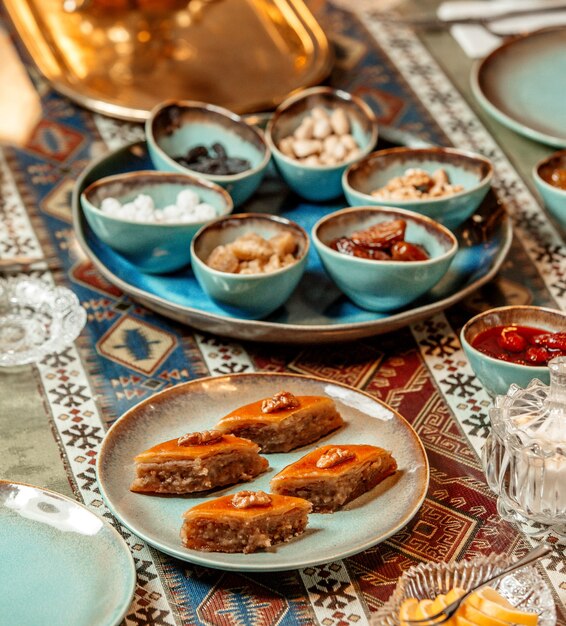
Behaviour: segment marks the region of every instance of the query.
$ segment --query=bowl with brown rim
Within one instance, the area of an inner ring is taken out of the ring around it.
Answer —
[[[493,167],[490,161],[483,156],[460,150],[443,147],[419,148],[406,148],[400,147],[373,152],[349,167],[343,174],[342,183],[344,193],[351,206],[392,206],[414,211],[431,218],[451,229],[455,229],[475,212],[488,192],[493,176]],[[435,191],[422,189],[416,190],[408,186],[386,196],[376,195],[377,191],[384,188],[394,178],[404,176],[408,170],[422,170],[432,177],[437,171],[442,170],[446,173],[450,185],[458,187],[459,191],[435,197],[429,195]]]

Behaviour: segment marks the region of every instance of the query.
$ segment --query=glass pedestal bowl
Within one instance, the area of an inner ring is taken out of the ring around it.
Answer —
[[[496,574],[509,564],[509,558],[504,555],[491,555],[487,557],[477,557],[471,560],[454,563],[422,563],[408,570],[401,576],[391,597],[377,612],[372,615],[371,622],[372,626],[399,626],[399,610],[403,602],[408,598],[425,599],[433,599],[440,594],[445,594],[455,586],[467,590]],[[493,585],[512,605],[519,609],[538,614],[538,626],[554,626],[556,622],[556,611],[551,591],[546,583],[535,567],[529,566],[513,572]]]
[[[0,367],[18,366],[38,361],[46,354],[59,351],[74,340],[83,328],[86,320],[86,312],[81,306],[77,297],[68,288],[51,286],[40,280],[28,277],[0,279]]]
[[[558,357],[549,362],[550,378],[550,387],[535,379],[524,389],[512,384],[507,395],[496,397],[495,406],[489,410],[492,428],[483,449],[483,463],[489,487],[498,495],[498,511],[503,518],[520,525],[524,532],[533,536],[542,537],[552,534],[562,542],[566,539],[566,357]]]

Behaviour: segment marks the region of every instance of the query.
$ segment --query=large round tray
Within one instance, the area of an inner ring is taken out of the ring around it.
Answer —
[[[360,309],[339,292],[325,272],[314,249],[310,251],[306,272],[300,284],[286,304],[264,320],[250,320],[233,316],[211,301],[200,288],[190,267],[173,274],[157,276],[142,273],[123,257],[100,241],[88,226],[80,205],[80,194],[87,185],[100,178],[121,172],[153,168],[144,142],[137,142],[110,153],[90,165],[78,179],[73,196],[73,222],[77,238],[84,251],[105,278],[146,307],[197,329],[237,339],[301,344],[352,340],[391,331],[432,315],[459,301],[493,278],[508,252],[512,238],[511,224],[506,212],[491,193],[473,216],[455,232],[461,247],[445,278],[417,301],[395,312],[382,314]],[[241,211],[259,211],[277,213],[298,222],[308,231],[321,216],[345,206],[345,200],[322,204],[305,203],[287,190],[276,174],[272,173],[266,177],[259,191]]]

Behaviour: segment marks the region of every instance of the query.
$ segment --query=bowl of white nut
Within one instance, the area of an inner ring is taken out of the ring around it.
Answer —
[[[307,200],[323,201],[342,195],[341,178],[345,168],[369,153],[376,145],[378,132],[376,119],[371,109],[363,100],[347,92],[326,87],[315,87],[304,91],[286,100],[277,108],[266,129],[266,139],[278,170],[285,181],[296,193]]]
[[[153,171],[137,171],[105,177],[94,182],[81,193],[81,205],[88,223],[98,238],[125,257],[142,271],[149,273],[164,273],[177,270],[190,263],[190,246],[192,238],[201,227],[219,217],[229,214],[233,209],[232,199],[226,191],[214,183],[188,175]]]

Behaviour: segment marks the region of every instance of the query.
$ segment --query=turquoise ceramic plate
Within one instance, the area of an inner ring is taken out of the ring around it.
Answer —
[[[530,138],[557,147],[566,147],[566,48],[566,27],[541,30],[505,43],[476,65],[472,73],[472,88],[481,105],[501,123]]]
[[[120,535],[105,521],[77,502],[54,492],[23,484],[0,480],[0,578],[2,585],[0,596],[0,623],[21,626],[55,625],[62,626],[114,626],[121,622],[131,602],[136,582],[136,572],[130,551]]]
[[[129,529],[159,550],[183,560],[221,569],[241,571],[270,571],[294,569],[334,561],[362,551],[386,539],[405,526],[420,508],[428,487],[429,471],[427,458],[422,443],[410,425],[391,408],[361,391],[341,384],[305,376],[263,373],[235,375],[201,379],[178,385],[153,396],[125,413],[107,433],[98,457],[97,472],[101,494],[113,512]],[[248,489],[269,491],[269,481],[277,472],[315,447],[329,443],[362,443],[378,445],[392,451],[399,468],[396,474],[334,514],[311,514],[306,533],[290,542],[275,547],[270,551],[247,554],[206,553],[184,548],[179,537],[183,511],[209,498]],[[189,432],[210,429],[224,415],[244,403],[267,397],[286,389],[297,395],[325,395],[333,398],[346,423],[344,427],[316,443],[291,452],[266,455],[271,469],[248,483],[217,490],[212,494],[185,496],[154,496],[130,492],[129,486],[134,477],[133,459],[136,454],[158,443]]]
[[[297,288],[286,303],[264,320],[252,320],[238,317],[211,301],[198,284],[190,267],[168,275],[153,276],[142,272],[99,240],[89,227],[80,206],[80,193],[90,183],[105,176],[121,172],[152,168],[145,142],[139,142],[110,153],[88,167],[78,180],[73,195],[73,222],[78,241],[97,268],[109,281],[150,309],[204,331],[240,339],[292,343],[330,342],[355,339],[391,331],[432,315],[459,301],[493,278],[508,252],[512,237],[510,220],[490,193],[475,214],[455,231],[459,242],[459,250],[446,275],[434,288],[406,307],[390,313],[377,313],[363,310],[354,304],[339,291],[325,272],[312,245],[308,256],[306,270]],[[290,191],[274,172],[268,172],[256,194],[240,210],[250,212],[267,212],[281,215],[298,223],[308,232],[321,217],[346,205],[345,199],[319,204],[302,201]]]

